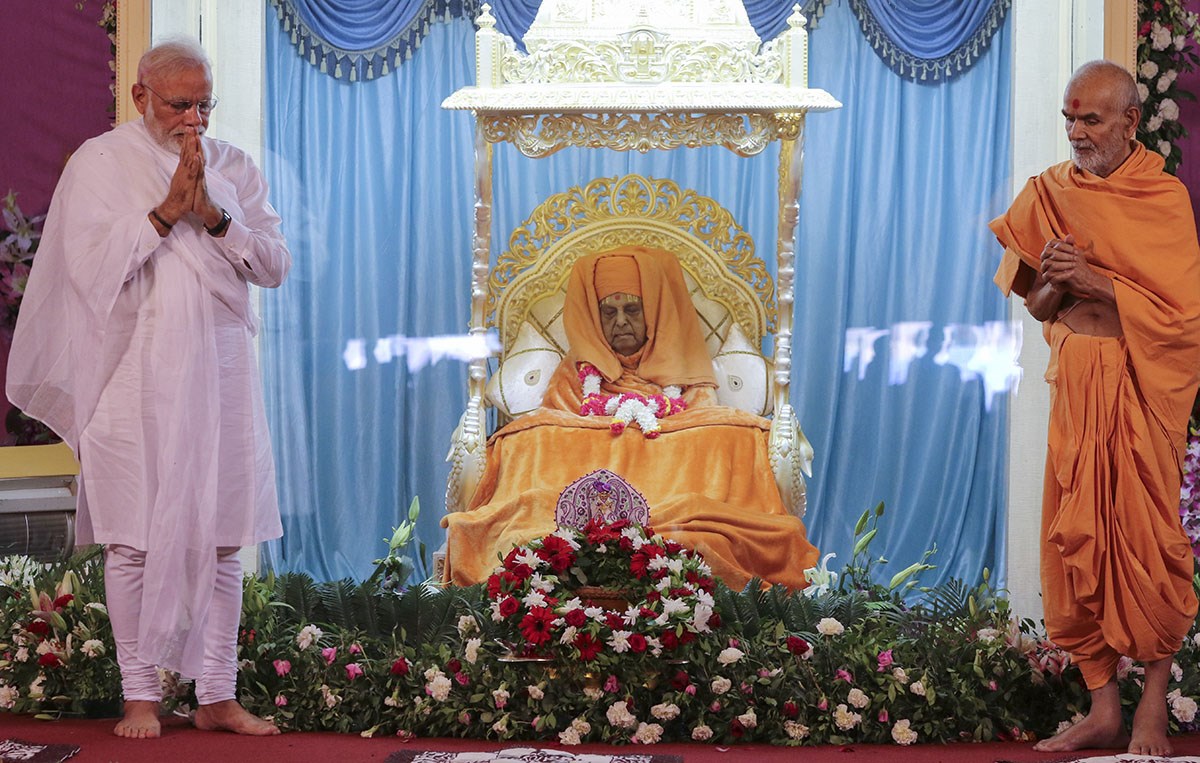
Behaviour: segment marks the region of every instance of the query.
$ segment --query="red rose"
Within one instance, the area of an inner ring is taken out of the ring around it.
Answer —
[[[51,668],[62,666],[61,660],[52,652],[48,652],[39,656],[38,663],[41,666]]]
[[[398,676],[406,676],[410,671],[410,665],[405,658],[401,657],[394,661],[390,669],[391,674]]]
[[[520,621],[520,628],[525,639],[529,645],[538,645],[549,641],[551,637],[551,625],[555,617],[554,613],[546,607],[535,607]]]
[[[794,655],[802,656],[808,652],[811,647],[809,643],[803,638],[796,636],[790,636],[786,639],[787,649]]]
[[[660,592],[656,590],[652,590],[645,595],[645,601],[653,603],[661,601],[662,596]]]
[[[647,647],[647,640],[641,633],[633,633],[628,637],[628,641],[631,651],[635,653],[641,653],[645,651]]]
[[[608,627],[614,630],[620,630],[624,629],[625,625],[623,617],[621,615],[611,611],[606,611],[604,615],[605,620]]]
[[[42,620],[34,620],[26,626],[26,630],[36,635],[45,635],[49,633],[50,629],[49,624]]]
[[[682,545],[675,541],[669,539],[665,541],[664,547],[666,552],[673,555],[685,550]]]
[[[731,722],[730,729],[730,733],[734,738],[739,739],[744,735],[745,729],[741,722],[736,718]]]
[[[656,619],[659,614],[650,608],[642,605],[639,609],[639,616],[643,618],[652,619]]]
[[[64,594],[54,599],[53,605],[55,609],[60,609],[68,605],[74,600],[74,596],[71,594]]]
[[[722,621],[718,613],[714,612],[710,615],[708,623],[709,626],[714,629],[718,629],[722,626]]]
[[[568,626],[581,627],[587,622],[587,617],[583,609],[571,609],[564,616],[564,620]]]
[[[784,703],[782,712],[785,717],[791,719],[797,718],[799,713],[798,708],[795,702],[789,700]]]
[[[603,643],[598,639],[589,633],[579,633],[574,640],[574,645],[579,651],[580,659],[586,662],[591,661],[602,651]]]
[[[661,635],[660,640],[665,650],[673,650],[677,648],[679,644],[679,640],[674,630],[668,630]]]
[[[487,584],[488,596],[492,599],[496,599],[500,593],[501,587],[501,580],[500,576],[496,574],[493,574],[488,577]]]
[[[507,596],[499,602],[499,611],[502,617],[507,618],[514,614],[519,610],[520,606],[517,600],[511,596]]]
[[[681,691],[687,688],[690,684],[690,678],[687,672],[681,670],[676,672],[671,681],[672,688],[678,691]]]
[[[459,673],[461,670],[461,662],[457,659],[451,659],[446,665],[448,672],[453,673]]]

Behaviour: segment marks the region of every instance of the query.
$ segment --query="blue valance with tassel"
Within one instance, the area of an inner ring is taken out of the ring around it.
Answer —
[[[1011,0],[850,0],[850,4],[870,45],[888,66],[902,76],[919,81],[948,79],[963,72],[982,55],[994,33],[1000,27],[1011,4]]]
[[[335,78],[353,82],[387,75],[409,58],[436,21],[462,17],[477,18],[484,0],[270,0],[286,33],[302,58]],[[917,80],[942,80],[966,70],[984,51],[991,37],[1002,23],[1012,0],[849,0],[867,40],[886,63],[900,75]],[[749,19],[760,39],[771,40],[786,28],[788,18],[798,3],[812,30],[830,0],[744,0]],[[533,21],[543,0],[494,0],[490,3],[499,31],[520,42]]]
[[[478,3],[471,0],[270,0],[283,28],[300,55],[322,71],[336,78],[351,81],[365,80],[388,74],[410,57],[435,22],[477,12]]]

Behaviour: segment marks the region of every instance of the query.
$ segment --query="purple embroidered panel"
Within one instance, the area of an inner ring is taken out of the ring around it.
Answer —
[[[646,526],[650,525],[650,513],[648,505],[642,494],[621,477],[606,469],[599,469],[579,478],[561,492],[556,507],[556,525],[581,528],[590,520],[598,517],[607,524],[624,518],[634,524]]]

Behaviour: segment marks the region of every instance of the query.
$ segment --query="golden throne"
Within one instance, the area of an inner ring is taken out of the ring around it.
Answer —
[[[567,274],[578,257],[632,243],[665,249],[679,256],[714,362],[722,403],[772,417],[769,445],[771,463],[785,507],[800,517],[805,511],[805,483],[813,453],[798,424],[789,399],[794,257],[805,114],[841,107],[827,92],[807,87],[807,34],[797,5],[782,35],[764,45],[753,31],[742,3],[725,0],[546,0],[524,38],[527,54],[497,30],[488,5],[483,5],[476,35],[477,85],[457,91],[443,102],[443,108],[471,110],[476,118],[476,166],[471,333],[498,332],[502,348],[498,369],[490,375],[486,359],[471,362],[467,408],[452,436],[446,507],[451,512],[466,509],[485,466],[488,411],[496,408],[499,423],[537,408],[542,386],[567,348],[560,317]],[[755,156],[774,141],[780,142],[776,276],[773,282],[750,237],[724,208],[711,199],[666,180],[633,175],[598,179],[547,198],[511,236],[508,249],[491,262],[492,144],[506,141],[533,159],[572,146],[641,151],[720,144],[741,156]],[[773,342],[769,361],[760,351],[767,337]]]

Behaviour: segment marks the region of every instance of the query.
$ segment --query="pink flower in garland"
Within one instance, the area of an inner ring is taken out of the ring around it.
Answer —
[[[1190,426],[1183,468],[1180,509],[1180,515],[1184,530],[1190,540],[1195,555],[1200,559],[1200,431]]]

